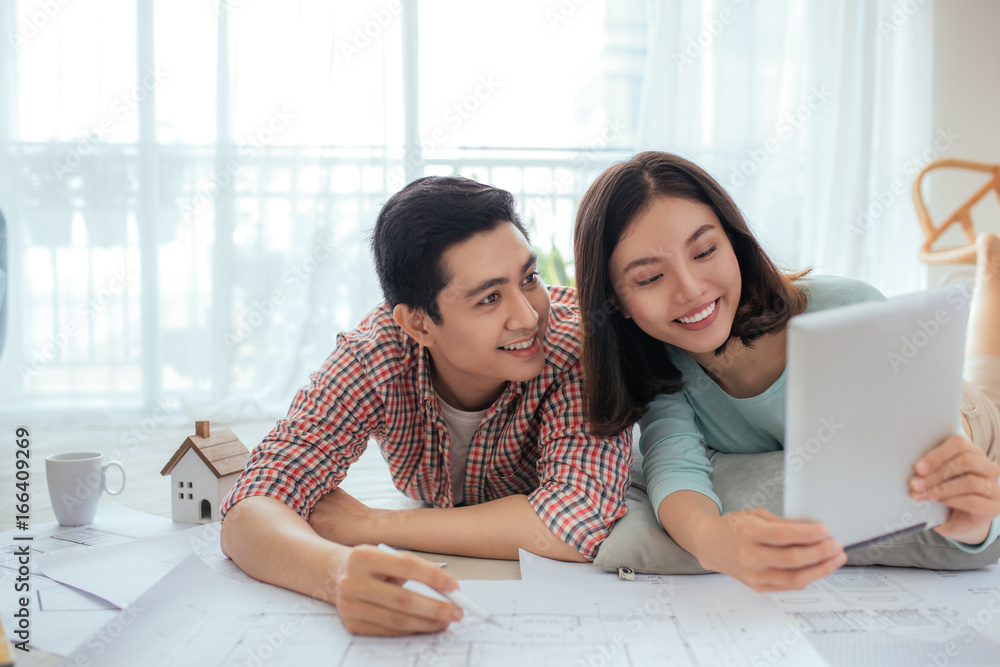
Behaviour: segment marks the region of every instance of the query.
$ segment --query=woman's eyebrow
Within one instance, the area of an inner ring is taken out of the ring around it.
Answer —
[[[653,256],[648,256],[633,260],[624,267],[622,274],[626,274],[632,270],[650,264],[658,262],[660,258]],[[687,240],[685,244],[688,247],[695,243],[698,239],[706,233],[716,228],[713,224],[706,223],[697,229]]]
[[[686,243],[687,247],[688,246],[692,245],[696,240],[709,231],[715,229],[715,225],[706,223],[697,229],[688,239]]]
[[[646,265],[655,263],[660,260],[656,257],[649,256],[637,259],[630,262],[626,265],[622,272],[623,274],[627,274],[632,270]]]

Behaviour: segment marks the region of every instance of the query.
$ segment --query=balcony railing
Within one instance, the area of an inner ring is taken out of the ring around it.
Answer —
[[[194,400],[218,400],[258,389],[266,381],[260,361],[282,340],[307,346],[312,363],[329,353],[310,331],[334,332],[352,327],[380,297],[369,257],[367,235],[383,202],[404,184],[403,173],[461,174],[508,189],[518,198],[522,217],[538,249],[571,258],[573,217],[581,195],[600,171],[629,152],[619,149],[556,150],[477,148],[437,152],[407,171],[402,149],[381,147],[232,147],[225,157],[212,146],[157,145],[141,152],[134,144],[0,143],[0,208],[8,219],[11,258],[10,318],[6,355],[0,363],[0,397],[8,407],[58,408],[150,406],[165,396]]]

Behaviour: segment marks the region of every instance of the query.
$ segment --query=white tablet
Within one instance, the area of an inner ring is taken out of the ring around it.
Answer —
[[[890,536],[933,527],[945,521],[948,509],[936,502],[914,502],[908,494],[908,480],[919,457],[950,435],[960,432],[961,379],[969,298],[966,287],[949,287],[898,297],[882,302],[869,302],[800,315],[789,321],[787,344],[788,375],[785,434],[785,475],[784,514],[786,518],[818,520],[828,526],[833,537],[846,547],[855,547]]]

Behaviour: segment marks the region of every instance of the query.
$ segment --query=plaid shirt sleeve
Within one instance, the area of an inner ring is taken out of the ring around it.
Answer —
[[[529,494],[528,499],[537,514],[557,536],[576,549],[589,560],[593,560],[601,543],[609,535],[611,526],[626,513],[625,496],[630,480],[632,439],[631,428],[612,438],[604,439],[589,434],[583,412],[583,399],[579,364],[573,364],[565,373],[559,387],[548,397],[541,420],[539,470],[539,488]]]
[[[310,377],[310,383],[299,390],[288,413],[255,449],[243,473],[224,501],[222,509],[223,516],[235,504],[247,497],[264,496],[277,498],[307,519],[320,498],[334,489],[344,478],[350,465],[364,452],[370,435],[376,428],[382,409],[380,400],[364,370],[363,364],[353,353],[342,333],[338,338],[336,348],[322,368]]]

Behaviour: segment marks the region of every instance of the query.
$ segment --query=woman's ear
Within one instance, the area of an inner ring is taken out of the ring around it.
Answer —
[[[619,312],[627,319],[631,319],[630,315],[623,305],[621,303],[617,297],[611,297],[609,300],[613,307]]]
[[[433,345],[434,341],[433,335],[429,328],[428,323],[429,318],[423,310],[413,308],[405,304],[398,304],[393,309],[393,319],[405,332],[419,344],[428,347]]]

